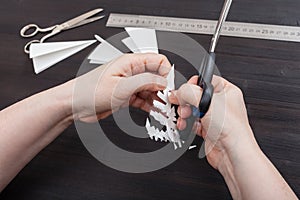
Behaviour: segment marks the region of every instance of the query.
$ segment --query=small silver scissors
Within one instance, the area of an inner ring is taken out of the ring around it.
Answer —
[[[34,24],[29,24],[25,26],[21,29],[20,34],[21,36],[26,38],[35,36],[37,33],[42,32],[50,32],[50,33],[46,35],[39,40],[33,40],[27,43],[24,48],[24,52],[28,54],[29,52],[29,48],[32,43],[42,43],[47,39],[59,33],[64,30],[66,30],[90,23],[96,21],[105,17],[105,15],[103,15],[98,17],[88,18],[101,12],[103,11],[102,7],[97,9],[93,10],[74,18],[63,23],[59,25],[55,25],[47,28],[40,28],[38,25]],[[33,29],[33,33],[26,34],[26,32],[31,29]]]

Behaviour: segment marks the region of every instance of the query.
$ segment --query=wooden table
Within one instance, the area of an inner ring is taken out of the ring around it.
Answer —
[[[0,199],[157,199],[231,199],[230,194],[221,175],[209,166],[206,160],[196,158],[197,151],[189,151],[176,162],[165,168],[155,172],[143,174],[127,174],[109,168],[100,163],[91,156],[82,144],[76,132],[75,126],[71,126],[59,137],[28,164],[0,195]],[[223,76],[238,86],[243,90],[251,123],[257,139],[262,149],[279,170],[299,197],[300,193],[300,60],[300,44],[296,43],[222,37],[217,48],[218,58],[217,63]],[[19,31],[22,26],[30,22],[34,22],[43,26],[50,26],[97,7],[103,7],[107,15],[112,12],[141,14],[195,18],[217,19],[220,10],[222,5],[222,1],[213,0],[209,1],[191,0],[184,1],[174,0],[153,0],[149,1],[133,0],[103,0],[95,1],[71,0],[50,1],[42,0],[2,0],[0,8],[0,87],[0,110],[20,100],[33,94],[64,82],[74,77],[81,63],[94,46],[87,49],[71,57],[39,75],[33,73],[32,64],[27,55],[23,53],[23,47],[27,40],[20,38]],[[229,15],[229,20],[234,21],[288,25],[300,25],[299,13],[300,5],[300,0],[235,0]],[[94,33],[98,33],[107,38],[123,30],[105,27],[106,19],[80,28],[71,30],[54,37],[50,41],[61,41],[91,39]],[[110,123],[112,119],[108,119],[102,123],[119,137],[130,147],[132,140],[118,134],[118,129]],[[190,34],[191,37],[208,49],[210,36]],[[134,116],[144,116],[143,112],[133,111]]]

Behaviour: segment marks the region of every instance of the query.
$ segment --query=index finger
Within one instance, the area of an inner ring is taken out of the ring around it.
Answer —
[[[149,53],[137,53],[133,54],[126,54],[116,61],[118,64],[119,62],[122,67],[121,73],[126,76],[131,76],[142,73],[147,72],[151,72],[166,77],[169,72],[171,68],[171,64],[165,56],[161,54]]]
[[[227,83],[228,85],[228,81],[221,77],[216,75],[213,75],[212,84],[214,87],[214,93],[223,91],[224,88]],[[198,81],[198,77],[200,77],[196,75],[196,76],[191,77],[188,81],[187,83],[197,85]]]
[[[155,72],[162,76],[167,76],[171,68],[171,65],[165,55],[152,53],[147,53],[145,54],[136,54],[135,57],[132,57],[133,61],[132,59],[132,68],[133,75],[138,73],[147,72]],[[143,69],[138,67],[138,66],[143,65],[144,67],[144,72]]]

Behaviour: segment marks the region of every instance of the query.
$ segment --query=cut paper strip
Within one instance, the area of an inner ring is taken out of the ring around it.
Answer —
[[[33,64],[35,73],[37,74],[47,69],[57,63],[69,57],[96,42],[96,40],[88,40],[86,41],[80,41],[60,42],[38,43],[34,43],[30,45],[30,55],[29,55],[33,60]]]
[[[169,75],[168,73],[166,80],[167,78],[167,86],[166,90],[174,90],[175,88],[175,74],[174,67],[175,69],[174,65],[173,65],[169,73]]]
[[[175,76],[174,65],[173,65],[166,79],[167,79],[167,87],[163,92],[159,91],[157,94],[157,96],[165,102],[168,102],[168,95],[169,91],[174,90],[175,88],[175,84],[174,79],[175,81]]]
[[[90,62],[88,63],[93,64],[104,64],[108,62],[106,61],[94,60],[90,60]]]
[[[134,42],[131,37],[129,37],[122,40],[122,42],[134,53],[142,53],[138,48]]]
[[[90,63],[95,64],[102,64],[110,61],[124,54],[119,50],[103,39],[100,36],[96,35],[95,34],[95,38],[102,44],[99,44],[93,52],[89,55],[88,59],[92,60],[90,62]]]
[[[125,29],[137,48],[138,48],[141,53],[158,53],[158,47],[156,35],[156,31],[153,29],[143,28],[139,28],[125,27]]]

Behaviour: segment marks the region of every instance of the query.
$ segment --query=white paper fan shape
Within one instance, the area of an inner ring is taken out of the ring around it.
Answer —
[[[89,40],[85,41],[78,41],[60,42],[38,43],[34,43],[30,45],[30,55],[29,55],[33,60],[33,64],[35,73],[37,74],[45,70],[55,64],[80,51],[87,47],[96,42],[96,40]]]
[[[158,53],[158,47],[156,35],[156,31],[154,29],[142,28],[125,27],[125,29],[137,48],[141,53]],[[128,46],[128,48],[130,48],[131,49],[133,47]]]
[[[89,59],[91,64],[103,64],[108,62],[124,54],[119,50],[113,46],[105,40],[100,37],[101,36],[95,35],[95,38],[102,44],[99,44],[96,48],[90,55],[88,58]]]

